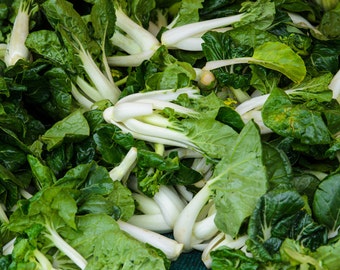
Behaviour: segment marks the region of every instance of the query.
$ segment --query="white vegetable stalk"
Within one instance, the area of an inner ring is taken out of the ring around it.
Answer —
[[[231,236],[221,232],[213,238],[203,251],[202,256],[202,260],[205,265],[207,268],[211,268],[212,259],[210,255],[210,252],[222,246],[226,246],[232,249],[240,249],[244,252],[246,251],[244,249],[246,241],[248,238],[247,234],[236,239],[232,238]],[[250,254],[246,253],[245,253],[247,256]]]
[[[126,96],[119,100],[116,104],[128,102],[133,102],[138,101],[142,99],[153,99],[163,101],[171,101],[175,100],[182,94],[187,94],[189,98],[195,98],[200,97],[199,92],[200,94],[200,90],[198,88],[188,87],[183,87],[185,88],[173,89],[157,90],[140,93],[137,93]]]
[[[48,225],[46,227],[48,233],[46,233],[46,237],[47,237],[52,241],[54,245],[68,257],[82,270],[86,268],[87,262],[82,256],[59,235],[55,229]]]
[[[116,9],[116,25],[126,33],[141,47],[143,51],[151,49],[157,50],[158,46],[160,45],[158,40],[149,32],[138,24],[136,23],[130,18],[121,10],[120,9]]]
[[[94,102],[87,97],[86,98],[85,94],[80,93],[76,86],[72,83],[71,84],[71,93],[75,100],[83,107],[88,110],[90,110],[94,104]]]
[[[173,148],[169,150],[165,150],[164,155],[166,156],[170,154],[170,152],[177,152],[177,154],[180,159],[187,158],[202,158],[202,154],[194,150],[185,148]]]
[[[246,123],[251,120],[252,120],[259,126],[261,134],[268,134],[273,132],[272,130],[267,127],[264,123],[262,118],[262,114],[260,110],[254,110],[242,115],[242,120]]]
[[[219,231],[215,224],[214,220],[216,215],[216,213],[213,214],[200,221],[196,222],[193,228],[193,236],[196,241],[200,242],[208,240],[215,236],[218,232]]]
[[[160,233],[168,233],[172,231],[172,229],[164,219],[163,215],[159,213],[157,214],[149,214],[133,215],[128,221],[128,223],[139,227],[145,229],[155,232]]]
[[[211,71],[199,68],[194,68],[196,75],[195,81],[197,81],[200,87],[208,87],[213,85],[216,81],[215,75],[211,72]]]
[[[2,249],[2,253],[4,256],[12,254],[14,248],[14,244],[16,240],[16,238],[13,238],[13,239],[4,245]]]
[[[188,251],[192,249],[192,234],[195,223],[198,216],[200,212],[203,207],[208,201],[210,197],[210,191],[208,185],[205,185],[193,198],[182,211],[178,217],[174,226],[173,232],[175,240],[183,244],[184,250]]]
[[[122,56],[112,56],[108,57],[108,61],[109,65],[114,66],[128,67],[135,66],[139,66],[142,62],[151,58],[151,57],[160,46],[160,43],[154,35],[135,22],[122,11],[121,9],[117,8],[116,11],[116,26],[120,28],[124,32],[128,35],[126,37],[118,31],[115,32],[111,39],[112,44],[118,47],[128,53],[130,55]]]
[[[181,146],[184,143],[193,147],[194,147],[194,145],[190,143],[187,137],[181,133],[174,130],[171,130],[166,128],[148,124],[133,118],[132,118],[125,121],[124,120],[124,125],[130,130],[134,131],[138,133],[144,134],[151,137],[152,136],[159,138],[170,139],[175,142],[179,142]]]
[[[116,46],[122,49],[126,52],[130,54],[137,54],[142,52],[142,50],[140,46],[131,38],[121,33],[120,31],[116,30],[114,34],[110,39],[111,43]]]
[[[170,108],[177,112],[175,113],[182,114],[193,117],[198,116],[199,116],[199,113],[193,110],[176,104],[169,101],[165,101],[156,99],[151,99],[145,98],[147,99],[141,99],[136,102],[144,104],[144,103],[148,104],[151,104],[153,109],[156,110],[163,110],[166,108]]]
[[[27,190],[21,189],[20,188],[20,193],[22,197],[28,200],[29,199],[33,196],[33,195],[28,192]]]
[[[47,270],[56,270],[52,265],[50,261],[48,260],[44,254],[37,249],[36,248],[33,252],[33,253],[35,257],[39,263],[40,264],[40,268],[38,269]]]
[[[319,31],[317,27],[313,26],[309,21],[300,15],[296,13],[288,12],[288,14],[290,18],[294,24],[296,26],[301,28],[308,29],[315,33],[315,34],[319,36],[323,36],[323,34]]]
[[[196,158],[193,163],[191,167],[194,171],[195,170],[203,175],[207,173],[212,167],[212,163],[208,163],[206,158],[204,157],[202,158]]]
[[[109,173],[110,177],[113,181],[120,181],[129,174],[135,165],[137,160],[137,148],[133,147],[132,146],[120,164],[112,169]]]
[[[99,101],[103,99],[103,97],[99,92],[97,89],[92,86],[86,81],[82,78],[78,76],[75,81],[76,83],[84,94],[85,95],[93,102],[95,102]]]
[[[235,15],[221,18],[220,18],[203,21],[188,24],[181,26],[176,27],[172,29],[166,31],[162,34],[161,41],[162,44],[168,47],[176,47],[177,43],[184,41],[185,39],[194,37],[200,34],[201,35],[206,32],[214,29],[227,26],[237,22],[241,20],[244,14]]]
[[[151,198],[147,196],[142,193],[138,193],[134,192],[133,194],[132,192],[132,196],[136,203],[137,203],[136,208],[140,211],[145,214],[151,215],[156,214],[160,214],[161,212],[161,211],[157,203]]]
[[[5,55],[4,60],[7,66],[14,65],[17,61],[21,59],[25,60],[29,60],[30,56],[30,53],[28,49],[25,45],[25,42],[29,32],[30,11],[32,3],[32,0],[21,0],[18,12],[15,19],[11,33],[10,40],[7,46],[7,49]]]
[[[181,197],[187,202],[191,201],[194,195],[193,194],[191,191],[187,190],[186,186],[177,184],[176,186],[175,184],[175,187]]]
[[[110,110],[111,117],[112,115],[113,120],[119,122],[124,121],[130,118],[138,117],[146,115],[151,115],[153,112],[153,108],[152,104],[148,103],[140,103],[140,101],[137,105],[136,102],[123,102],[125,103],[120,103],[115,105],[115,106],[110,107],[113,109],[107,110],[108,113]]]
[[[161,185],[158,192],[155,194],[153,198],[158,205],[165,221],[172,229],[178,217],[184,208],[185,206],[184,202],[181,199],[176,191],[172,188],[168,186],[162,185]]]
[[[89,77],[96,89],[102,97],[102,100],[107,99],[111,101],[112,103],[116,103],[121,93],[118,87],[111,80],[106,77],[98,67],[89,53],[89,52],[84,49],[81,44],[79,44],[80,48],[78,52],[79,57],[82,62],[84,70]]]
[[[330,84],[329,83],[329,87],[333,92],[333,98],[338,100],[340,103],[340,73],[340,69],[334,76]]]
[[[331,239],[337,236],[340,228],[340,224],[339,226],[333,229],[328,231],[328,239]]]
[[[272,131],[264,125],[261,114],[261,110],[269,96],[269,93],[264,95],[256,96],[249,99],[243,102],[236,107],[235,111],[239,113],[244,122],[247,122],[252,119],[259,125],[262,134],[271,133]],[[334,76],[328,87],[332,90],[333,94],[332,95],[333,99],[335,99],[339,101],[340,97],[340,69]],[[290,89],[285,91],[287,94],[291,94],[300,89]],[[208,64],[208,68],[211,68],[213,63]],[[223,61],[225,60],[220,60]]]
[[[129,133],[136,139],[143,140],[149,142],[160,144],[165,144],[163,145],[182,147],[187,148],[188,146],[187,144],[176,141],[174,141],[170,139],[168,139],[157,137],[147,135],[131,130],[128,128],[124,126],[124,124],[116,122],[110,119],[104,117],[104,118],[107,122],[115,125],[121,129],[123,133]]]
[[[262,119],[261,110],[262,108],[269,96],[269,94],[264,94],[266,95],[256,96],[251,98],[245,101],[236,107],[235,111],[239,113],[243,121],[246,123],[251,120],[253,120],[257,123],[260,128],[262,134],[272,133],[272,130],[265,126]],[[284,91],[288,94],[294,93],[294,91],[298,91],[298,89],[292,89]]]
[[[172,260],[176,260],[181,253],[183,249],[183,245],[172,239],[166,237],[160,234],[144,229],[138,227],[120,220],[117,222],[121,229],[130,235],[134,238],[144,243],[147,243],[161,250],[165,254],[168,259]]]
[[[111,66],[120,67],[136,67],[140,65],[146,60],[150,59],[151,57],[155,52],[154,50],[147,50],[136,54],[127,55],[119,56],[111,56],[107,57],[108,64]]]
[[[190,37],[180,41],[173,45],[169,45],[169,49],[178,49],[190,51],[202,51],[202,45],[204,42],[204,40],[200,37]]]
[[[210,61],[206,62],[206,64],[203,68],[203,70],[212,70],[227,66],[237,64],[242,64],[251,62],[254,59],[250,57],[240,57],[242,58],[237,58],[220,60]]]
[[[176,91],[172,89],[133,94],[121,99],[113,106],[108,108],[103,112],[103,116],[106,122],[114,124],[121,128],[123,132],[131,133],[136,139],[140,139],[155,143],[180,147],[190,147],[194,149],[197,148],[184,133],[170,128],[171,124],[166,117],[160,115],[157,112],[166,108],[171,108],[180,115],[195,117],[198,113],[193,110],[189,109],[170,102],[175,99],[181,94],[185,93],[196,98],[197,90],[192,88],[184,88]]]
[[[157,203],[151,198],[147,196],[142,193],[133,193],[132,196],[137,204],[136,207],[138,210],[145,214],[151,215],[156,214],[161,214],[160,208],[159,207]]]

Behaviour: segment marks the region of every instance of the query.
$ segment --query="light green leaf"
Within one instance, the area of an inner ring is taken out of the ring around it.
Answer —
[[[181,122],[181,126],[185,127],[187,137],[201,150],[211,158],[220,158],[224,156],[227,151],[229,151],[231,146],[235,143],[237,136],[237,132],[227,125],[225,125],[220,122],[214,120],[208,119],[188,119]]]
[[[174,26],[175,27],[188,24],[191,23],[198,22],[199,20],[199,9],[203,8],[202,4],[203,0],[183,0],[182,2],[181,0],[181,5],[179,11],[177,15],[176,22]]]
[[[295,82],[302,82],[306,74],[306,68],[304,62],[301,57],[297,54],[288,46],[280,42],[267,42],[255,48],[253,56],[253,60],[248,62],[258,64],[267,68],[275,70],[280,72]]]
[[[122,269],[166,269],[165,265],[166,259],[159,254],[154,248],[131,237],[120,229],[115,220],[110,216],[102,214],[88,214],[77,218],[77,225],[78,231],[70,230],[68,227],[62,234],[64,238],[71,240],[70,244],[78,250],[84,257],[89,259],[85,270]]]
[[[30,50],[43,56],[55,63],[61,65],[66,65],[67,61],[67,54],[65,50],[60,42],[58,35],[54,31],[46,30],[40,30],[38,31],[31,32],[28,36],[26,40],[26,45]]]
[[[235,143],[228,145],[229,149],[225,153],[225,157],[217,164],[212,180],[211,189],[216,193],[214,200],[217,211],[215,222],[218,228],[224,232],[233,236],[236,236],[242,224],[246,218],[250,216],[254,209],[257,201],[267,190],[267,177],[265,168],[262,162],[262,148],[260,135],[257,127],[253,122],[249,122],[242,130]]]

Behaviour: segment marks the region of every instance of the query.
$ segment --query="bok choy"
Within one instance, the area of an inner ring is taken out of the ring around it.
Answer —
[[[195,269],[336,269],[339,259],[339,169],[340,155],[339,54],[339,5],[323,8],[313,1],[222,1],[182,0],[178,1],[144,0],[125,1],[115,0],[12,0],[0,2],[0,245],[0,269],[75,269],[183,269],[189,264]],[[14,37],[21,11],[25,11],[26,27],[18,46],[25,48],[25,53],[8,65],[5,54]]]

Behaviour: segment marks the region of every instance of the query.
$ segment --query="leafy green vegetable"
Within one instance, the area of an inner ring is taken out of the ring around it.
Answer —
[[[339,4],[320,7],[318,1],[295,1],[143,0],[46,0],[3,0],[0,4],[0,154],[0,269],[174,269],[193,253],[178,256],[193,249],[198,259],[203,248],[202,259],[193,260],[194,269],[337,269],[339,258],[339,206],[338,193],[340,149],[339,26]],[[10,59],[13,44],[26,52]],[[26,20],[19,39],[14,44],[20,19]]]
[[[75,142],[83,139],[89,135],[89,128],[87,122],[82,113],[78,110],[66,117],[61,121],[57,122],[53,127],[46,131],[42,137],[42,141],[47,145],[47,149],[50,150],[60,145],[64,140],[69,141],[73,141]]]
[[[314,222],[312,218],[305,212],[301,210],[304,206],[304,202],[302,198],[296,191],[278,188],[270,191],[260,198],[254,211],[249,221],[249,225],[248,229],[249,239],[247,245],[254,255],[259,261],[274,261],[279,259],[277,254],[285,238],[290,238],[295,239],[314,250],[325,243],[327,238],[327,232],[324,227]]]
[[[212,190],[216,193],[214,200],[216,206],[217,212],[215,220],[217,226],[223,231],[233,236],[237,235],[244,220],[250,216],[259,197],[265,193],[267,189],[267,176],[262,161],[262,149],[259,134],[255,125],[249,122],[242,130],[239,136],[232,147],[225,155],[215,169],[213,178],[214,182],[210,185]]]
[[[206,63],[205,69],[210,70],[229,65],[246,63],[253,64],[257,64],[262,66],[268,68],[275,70],[282,73],[295,82],[301,82],[304,78],[306,74],[306,68],[303,60],[288,46],[280,42],[266,42],[261,45],[255,47],[253,55],[251,57],[239,58],[227,60],[222,60],[215,62],[214,61]]]
[[[320,112],[311,108],[308,108],[308,104],[300,104],[294,105],[288,95],[283,91],[279,89],[274,89],[271,93],[263,108],[262,112],[263,120],[266,125],[277,133],[286,137],[293,137],[298,139],[305,144],[328,144],[331,140],[328,128],[324,122]]]
[[[218,249],[211,252],[211,255],[213,259],[212,267],[211,268],[215,270],[222,269],[238,269],[236,268],[243,269],[258,269],[259,265],[255,260],[246,256],[243,252],[238,250],[236,251],[230,249],[226,247],[222,247]]]
[[[332,232],[337,231],[340,224],[339,215],[339,208],[338,206],[340,202],[338,201],[339,196],[337,195],[339,191],[338,182],[339,184],[339,174],[335,174],[329,176],[321,182],[315,192],[313,204],[313,210],[315,214],[316,218],[320,224],[324,224]]]

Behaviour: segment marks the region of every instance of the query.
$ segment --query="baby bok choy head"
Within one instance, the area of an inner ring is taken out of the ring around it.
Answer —
[[[235,130],[229,126],[215,120],[217,114],[220,108],[226,105],[213,94],[205,97],[198,94],[198,89],[190,88],[159,90],[142,93],[133,94],[119,100],[115,105],[106,109],[103,114],[106,122],[111,123],[119,127],[123,132],[132,134],[136,139],[140,139],[152,143],[189,148],[207,155],[211,158],[217,158],[223,155],[224,150],[228,147],[226,143],[234,138],[237,134]],[[214,130],[217,131],[213,134],[208,130]],[[188,106],[183,106],[185,102]],[[184,102],[182,106],[180,102]]]
[[[33,0],[21,0],[15,18],[12,30],[11,29],[10,37],[9,41],[6,47],[6,51],[4,56],[4,60],[7,66],[11,66],[15,64],[18,60],[22,59],[28,61],[30,57],[30,50],[26,47],[25,42],[30,30],[30,18],[33,13],[37,10],[36,6]]]

